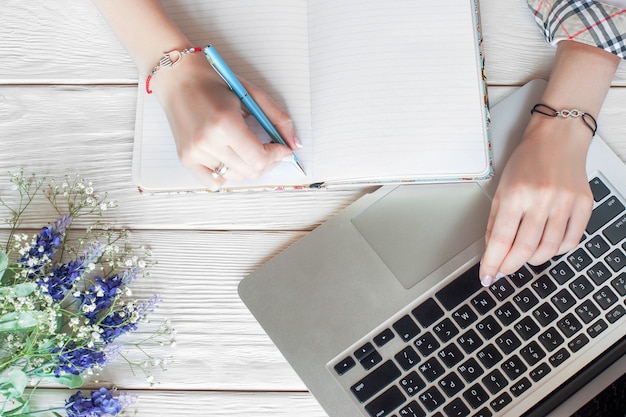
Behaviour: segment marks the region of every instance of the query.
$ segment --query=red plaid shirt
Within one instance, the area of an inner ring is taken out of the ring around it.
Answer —
[[[604,2],[589,0],[527,0],[529,6],[537,23],[541,29],[547,41],[554,45],[562,40],[573,40],[596,46],[626,59],[626,9],[612,5],[610,1]]]

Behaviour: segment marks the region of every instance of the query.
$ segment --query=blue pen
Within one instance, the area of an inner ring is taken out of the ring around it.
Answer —
[[[204,53],[212,66],[227,84],[230,88],[238,97],[267,133],[274,142],[287,146],[287,144],[262,110],[249,94],[222,58],[218,53],[215,47],[210,45],[204,48]],[[294,152],[293,155],[293,161],[302,173],[306,174]]]

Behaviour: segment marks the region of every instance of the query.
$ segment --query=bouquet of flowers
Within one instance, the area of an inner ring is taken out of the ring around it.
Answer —
[[[129,284],[138,277],[147,275],[150,254],[145,248],[131,246],[129,231],[107,227],[98,221],[87,227],[71,229],[78,217],[91,216],[98,219],[102,212],[115,207],[105,196],[97,194],[90,183],[78,177],[66,177],[61,184],[19,172],[11,176],[14,192],[11,205],[3,195],[0,199],[0,207],[9,212],[8,227],[0,230],[0,416],[22,417],[47,413],[59,417],[64,414],[70,417],[117,415],[135,399],[103,387],[88,394],[77,391],[62,404],[42,410],[31,410],[33,394],[45,380],[74,389],[80,388],[86,376],[95,374],[113,358],[121,356],[133,366],[137,366],[149,375],[151,365],[164,365],[164,361],[153,359],[141,345],[149,342],[163,343],[163,338],[171,339],[174,333],[167,322],[140,342],[125,340],[123,335],[135,329],[155,307],[159,297],[144,300],[132,299]],[[24,214],[37,195],[43,195],[58,214],[56,219],[31,236],[18,232]],[[125,356],[128,346],[135,347],[146,356],[146,360],[133,362]]]

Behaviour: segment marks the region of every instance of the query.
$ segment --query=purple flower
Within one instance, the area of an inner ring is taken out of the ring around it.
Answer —
[[[27,253],[18,260],[19,265],[32,270],[31,277],[40,271],[43,265],[51,258],[62,243],[62,238],[70,224],[72,220],[71,215],[65,214],[58,219],[57,221],[42,229],[36,237],[36,240]]]
[[[77,298],[81,304],[80,308],[93,325],[101,314],[101,313],[106,312],[113,304],[115,300],[123,292],[123,287],[131,282],[137,274],[136,270],[133,269],[125,271],[121,274],[114,275],[107,278],[103,278],[99,276],[94,277],[94,282],[87,292],[79,295]]]
[[[103,387],[96,391],[91,391],[91,397],[84,397],[80,391],[77,392],[68,399],[65,406],[68,417],[89,417],[114,416],[120,413],[123,409],[123,405],[119,398],[113,396],[113,391]]]
[[[101,337],[105,343],[109,343],[120,336],[129,332],[137,329],[137,323],[146,317],[149,313],[153,311],[159,300],[159,296],[154,296],[152,299],[135,304],[126,305],[122,310],[112,312],[106,316],[100,321]]]
[[[101,367],[106,364],[108,359],[105,353],[101,351],[92,349],[85,347],[76,347],[72,342],[62,348],[55,348],[50,352],[57,354],[58,363],[54,372],[57,377],[64,373],[79,375],[89,369],[96,367]]]
[[[45,290],[55,301],[59,301],[63,300],[67,291],[71,289],[74,283],[83,273],[85,269],[84,263],[81,259],[77,261],[71,261],[68,263],[54,267],[49,276],[37,279],[37,284]]]

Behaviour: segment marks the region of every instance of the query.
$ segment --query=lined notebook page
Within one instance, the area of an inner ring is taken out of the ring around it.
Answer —
[[[460,177],[484,174],[488,161],[485,144],[481,73],[477,61],[477,34],[473,16],[473,2],[466,0],[449,0],[434,2],[417,2],[413,0],[371,1],[347,0],[316,0],[309,3],[309,21],[313,124],[316,174],[329,179],[356,179],[372,177],[403,179],[420,175],[427,178]]]
[[[308,175],[303,177],[290,163],[284,163],[257,181],[225,185],[235,187],[299,185],[315,182],[349,182],[353,180],[452,179],[484,176],[489,168],[486,140],[482,81],[478,62],[473,0],[447,0],[439,2],[416,2],[411,0],[364,1],[350,0],[162,0],[166,10],[196,45],[214,44],[236,73],[262,88],[291,115],[305,148],[297,153]],[[145,189],[193,189],[202,187],[177,159],[174,142],[164,113],[154,97],[145,95],[140,85],[137,123],[134,168],[136,181]],[[269,140],[253,119],[248,124],[263,141]]]

